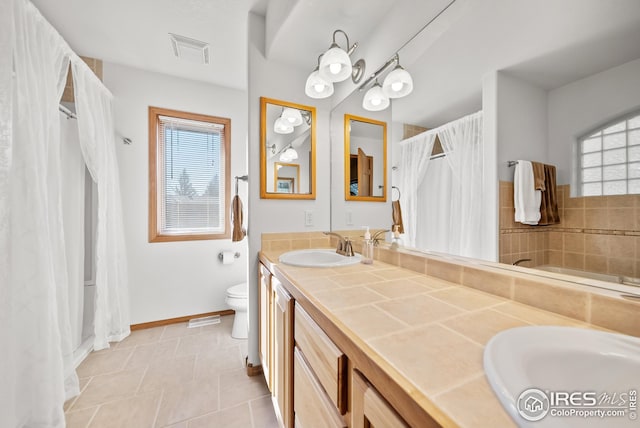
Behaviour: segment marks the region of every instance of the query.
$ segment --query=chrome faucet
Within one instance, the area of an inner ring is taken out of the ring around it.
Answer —
[[[524,259],[519,259],[514,262],[513,263],[514,266],[518,266],[522,263],[527,261],[531,261],[533,259],[527,258],[522,258]]]
[[[341,255],[349,257],[354,256],[352,241],[348,237],[344,237],[334,232],[322,232],[326,235],[332,235],[338,238],[338,242],[336,252]]]

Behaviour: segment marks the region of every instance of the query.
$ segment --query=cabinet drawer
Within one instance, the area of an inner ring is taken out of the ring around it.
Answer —
[[[395,411],[369,382],[361,376],[357,370],[354,370],[352,381],[352,393],[353,397],[352,404],[352,428],[364,428],[369,426],[391,428],[409,428]]]
[[[294,402],[295,424],[296,428],[326,427],[329,428],[344,428],[346,425],[327,396],[323,389],[318,383],[312,371],[307,364],[298,347],[294,348]]]
[[[295,304],[295,326],[294,330],[295,342],[302,352],[306,360],[328,396],[341,413],[345,414],[347,410],[347,390],[346,373],[347,361],[346,357],[324,332],[300,306]]]

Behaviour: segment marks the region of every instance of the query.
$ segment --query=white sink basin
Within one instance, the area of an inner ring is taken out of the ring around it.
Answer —
[[[522,427],[597,427],[640,426],[638,419],[640,411],[637,395],[640,391],[640,339],[624,335],[577,328],[545,326],[532,326],[511,329],[499,333],[490,340],[484,351],[484,369],[489,382],[501,403],[517,424]],[[589,412],[599,410],[625,411],[624,416],[618,417],[607,415],[603,417],[559,416],[562,412]],[[605,392],[611,399],[609,403],[601,401]],[[563,393],[574,394],[567,397],[568,403],[563,400]],[[635,398],[635,409],[631,404]]]
[[[337,254],[335,250],[329,249],[307,249],[305,250],[301,250],[291,251],[283,254],[279,257],[279,261],[289,265],[305,267],[335,267],[351,265],[359,263],[362,257],[359,254],[349,257]]]

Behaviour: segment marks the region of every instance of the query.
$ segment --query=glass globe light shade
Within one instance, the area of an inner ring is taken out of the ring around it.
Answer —
[[[347,52],[334,43],[321,57],[319,67],[319,72],[323,77],[331,82],[340,82],[345,80],[352,75],[352,66],[350,58]]]
[[[305,94],[310,97],[315,99],[319,99],[326,98],[332,95],[334,91],[333,84],[321,76],[317,68],[309,76],[306,82],[305,87]]]
[[[380,111],[385,109],[389,106],[390,102],[389,98],[384,93],[381,86],[377,83],[367,91],[363,99],[363,108],[369,111]]]
[[[390,98],[398,98],[403,97],[412,92],[413,86],[412,76],[398,64],[385,78],[382,87],[385,94]]]
[[[285,108],[283,111],[281,116],[283,120],[293,126],[298,126],[302,124],[303,120],[302,116],[299,110],[292,108]]]
[[[291,124],[286,121],[281,117],[279,117],[274,123],[274,132],[278,133],[279,134],[289,134],[293,132],[294,128]]]

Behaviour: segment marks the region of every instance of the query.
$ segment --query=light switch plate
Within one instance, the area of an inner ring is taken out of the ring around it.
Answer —
[[[346,225],[353,225],[353,212],[351,211],[346,211],[345,216]]]
[[[305,226],[313,226],[313,211],[308,210],[304,212],[305,214]]]

